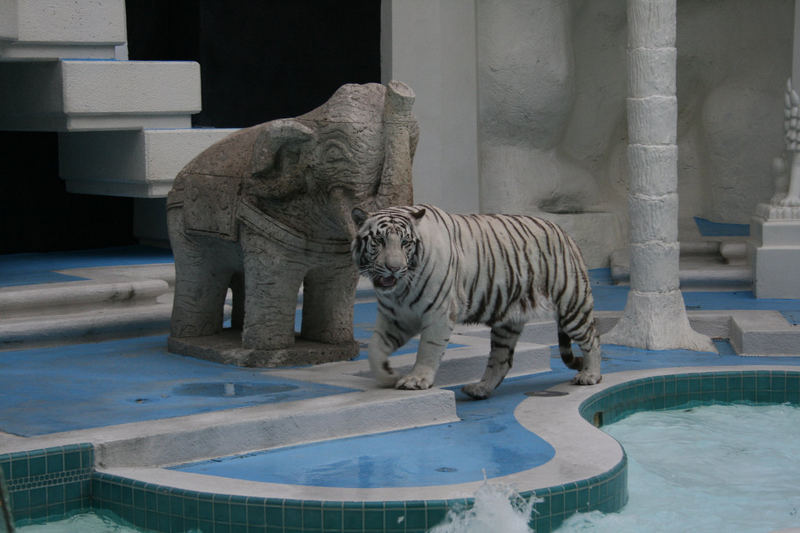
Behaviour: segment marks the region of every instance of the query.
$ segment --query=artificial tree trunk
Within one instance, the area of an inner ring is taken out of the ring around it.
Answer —
[[[690,326],[679,287],[679,263],[677,169],[678,151],[676,143],[677,129],[676,68],[676,0],[628,0],[628,91],[627,107],[629,140],[628,153],[629,171],[630,257],[630,290],[623,316],[609,333],[603,336],[603,342],[656,350],[669,349],[714,350],[711,339],[694,331]]]

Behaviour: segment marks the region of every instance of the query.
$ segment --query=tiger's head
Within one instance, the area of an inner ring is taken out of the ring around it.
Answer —
[[[369,215],[358,207],[352,210],[352,217],[358,229],[351,246],[352,256],[359,269],[360,274],[371,279],[376,290],[387,292],[393,290],[400,284],[411,280],[418,261],[421,245],[415,223],[425,215],[425,208],[412,209],[404,208],[387,208]]]

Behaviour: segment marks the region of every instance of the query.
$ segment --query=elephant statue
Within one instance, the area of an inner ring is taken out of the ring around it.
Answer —
[[[350,243],[356,232],[350,212],[357,207],[369,212],[386,206],[412,203],[411,166],[420,131],[411,110],[415,95],[407,85],[394,80],[388,84],[350,84],[340,87],[325,104],[299,117],[275,120],[234,132],[199,154],[178,173],[167,199],[167,223],[176,269],[175,291],[168,348],[173,352],[244,366],[298,365],[349,359],[357,355],[359,347],[353,338],[353,311],[358,274],[350,255]],[[224,309],[229,287],[232,293],[231,328],[223,328]],[[295,314],[301,285],[303,289],[301,331],[295,334]]]

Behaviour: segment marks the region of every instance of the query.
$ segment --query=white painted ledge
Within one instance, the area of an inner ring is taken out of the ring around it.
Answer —
[[[0,62],[0,129],[15,131],[57,131],[130,130],[146,128],[191,128],[191,115],[201,110],[201,88],[199,63],[190,62],[61,60],[32,62]]]
[[[126,17],[124,0],[85,0],[55,1],[29,0],[0,0],[0,60],[17,60],[73,58],[114,59],[116,46],[126,42]]]
[[[59,176],[65,180],[68,191],[73,193],[124,196],[143,198],[161,198],[167,195],[177,174],[185,165],[206,148],[237,130],[229,129],[198,128],[194,129],[149,129],[132,131],[77,132],[59,134]]]

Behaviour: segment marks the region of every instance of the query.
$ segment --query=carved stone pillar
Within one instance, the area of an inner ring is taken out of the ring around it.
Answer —
[[[620,344],[648,349],[670,349],[715,350],[709,338],[696,332],[690,327],[679,285],[679,266],[677,168],[678,152],[676,144],[677,128],[676,67],[675,33],[676,29],[676,0],[628,0],[628,93],[627,105],[628,121],[629,202],[631,250],[631,287],[623,317],[603,339],[604,343]]]

